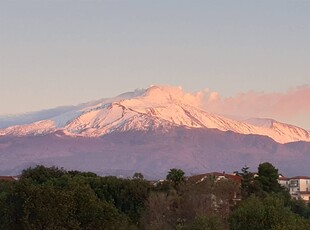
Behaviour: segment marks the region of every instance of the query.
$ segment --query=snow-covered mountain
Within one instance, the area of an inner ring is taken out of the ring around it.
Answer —
[[[188,100],[185,93],[179,88],[159,86],[152,86],[145,90],[138,90],[120,95],[114,98],[100,100],[73,107],[66,107],[66,110],[61,110],[58,114],[54,112],[53,116],[48,117],[45,112],[45,119],[22,125],[11,126],[4,129],[0,129],[0,135],[4,136],[8,135],[15,136],[34,136],[50,134],[56,132],[60,132],[68,136],[98,137],[115,132],[160,130],[167,133],[173,127],[198,128],[217,129],[221,131],[230,131],[241,134],[254,134],[267,136],[280,143],[285,143],[299,141],[310,141],[310,136],[309,132],[301,128],[291,125],[286,124],[269,119],[251,119],[244,121],[238,121],[214,114],[208,112],[204,109]]]
[[[0,175],[16,175],[24,168],[38,164],[50,166],[54,165],[68,169],[97,172],[102,175],[132,176],[135,171],[141,172],[148,178],[163,178],[170,168],[182,168],[187,174],[191,174],[225,170],[229,171],[240,170],[245,164],[254,170],[260,162],[267,161],[271,162],[287,175],[309,174],[310,156],[310,146],[309,131],[270,119],[260,119],[254,118],[242,121],[229,118],[210,113],[205,109],[190,95],[183,92],[181,88],[163,87],[153,86],[145,90],[138,90],[120,95],[114,98],[102,99],[74,106],[62,107],[19,116],[0,118],[0,171]]]

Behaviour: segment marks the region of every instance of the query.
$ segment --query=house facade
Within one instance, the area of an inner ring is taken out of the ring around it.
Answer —
[[[301,199],[307,202],[310,202],[310,177],[304,176],[298,176],[290,178],[285,178],[287,177],[280,176],[278,180],[280,184],[284,187],[288,189],[289,192],[293,199]]]
[[[279,175],[278,181],[280,185],[284,187],[288,190],[290,189],[290,178],[285,177],[281,175]]]

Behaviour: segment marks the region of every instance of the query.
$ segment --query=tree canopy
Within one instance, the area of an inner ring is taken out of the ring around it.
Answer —
[[[175,168],[171,168],[173,169],[170,169],[166,177],[167,180],[172,182],[174,186],[175,187],[176,187],[181,184],[180,183],[184,181],[184,176],[185,174],[183,170]]]
[[[50,167],[39,166],[24,170],[19,181],[9,182],[0,181],[0,229],[109,229],[114,230],[123,229],[137,228],[140,216],[145,207],[146,200],[149,192],[149,183],[144,181],[119,179],[115,177],[99,177],[93,173],[73,171],[68,171],[54,167]]]
[[[283,190],[280,185],[278,181],[279,176],[278,171],[272,164],[268,162],[264,162],[264,163],[259,164],[258,169],[258,177],[255,179],[259,182],[261,189],[265,192],[270,193],[274,192],[275,193],[281,192]]]
[[[0,229],[70,229],[74,230],[103,229],[120,230],[125,229],[134,230],[141,229],[156,230],[160,229],[171,230],[176,229],[181,230],[198,229],[205,230],[209,229],[220,230],[286,230],[290,229],[303,230],[310,229],[310,207],[300,200],[290,200],[288,192],[284,192],[277,181],[278,171],[272,164],[266,162],[259,165],[258,170],[258,176],[254,178],[254,174],[250,172],[248,166],[242,169],[240,175],[242,176],[241,185],[237,181],[226,178],[220,179],[214,176],[206,177],[198,181],[191,178],[185,180],[184,173],[181,169],[174,168],[169,170],[166,181],[154,184],[144,179],[142,173],[137,173],[130,179],[123,179],[111,176],[101,177],[91,172],[67,171],[61,168],[39,166],[32,168],[24,169],[19,181],[0,181]],[[242,191],[242,200],[237,199],[241,193]]]
[[[285,207],[284,202],[281,198],[276,196],[268,195],[267,197],[263,198],[252,196],[240,203],[233,211],[230,217],[230,229],[233,230],[294,230],[306,230],[310,229],[310,222],[307,220],[295,214]]]

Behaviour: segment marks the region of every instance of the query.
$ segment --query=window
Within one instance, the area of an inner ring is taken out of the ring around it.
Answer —
[[[291,180],[290,183],[291,187],[297,187],[298,185],[298,180]]]

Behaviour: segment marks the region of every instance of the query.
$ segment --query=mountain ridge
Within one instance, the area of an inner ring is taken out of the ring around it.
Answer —
[[[114,98],[102,99],[70,107],[45,111],[27,124],[11,126],[0,130],[0,175],[17,175],[25,168],[39,164],[50,166],[54,165],[68,169],[87,171],[94,171],[101,175],[131,176],[138,171],[144,174],[147,178],[154,179],[163,178],[170,168],[182,168],[188,175],[216,171],[236,171],[246,165],[252,168],[257,168],[258,164],[266,161],[271,162],[286,175],[292,175],[309,174],[308,170],[310,163],[310,152],[309,131],[270,119],[250,119],[243,121],[232,119],[209,112],[200,106],[198,99],[179,88],[153,86],[145,90],[138,90],[120,95]],[[41,116],[48,119],[39,119]]]
[[[152,86],[145,90],[137,90],[122,94],[114,98],[103,99],[79,105],[46,120],[40,120],[29,124],[13,126],[4,129],[0,129],[0,135],[26,136],[27,135],[44,135],[58,131],[63,131],[66,135],[73,136],[80,136],[95,137],[102,136],[115,131],[122,132],[130,130],[153,130],[164,126],[163,130],[168,131],[170,127],[179,126],[183,126],[189,128],[197,128],[218,129],[222,131],[231,131],[242,134],[255,134],[267,136],[280,143],[286,143],[298,141],[310,141],[310,135],[308,131],[295,126],[286,124],[270,119],[264,121],[265,123],[252,120],[239,121],[211,113],[196,105],[194,100],[179,87],[156,86]],[[267,121],[271,125],[266,125]]]
[[[0,137],[0,174],[17,175],[22,169],[39,164],[50,166],[56,165],[70,170],[74,169],[84,171],[95,171],[103,175],[120,172],[119,176],[132,176],[137,170],[152,179],[163,178],[170,168],[181,168],[188,174],[196,174],[213,171],[225,171],[230,172],[241,169],[245,164],[253,169],[257,168],[258,164],[265,161],[272,162],[284,175],[309,175],[308,166],[310,162],[310,142],[296,142],[284,144],[279,144],[267,136],[238,134],[230,131],[225,132],[214,129],[206,129],[202,128],[190,129],[183,127],[172,127],[169,132],[145,130],[132,130],[124,132],[112,132],[101,137],[66,136],[60,131],[46,135],[17,137],[11,136]],[[122,175],[123,171],[127,170],[128,174]]]

